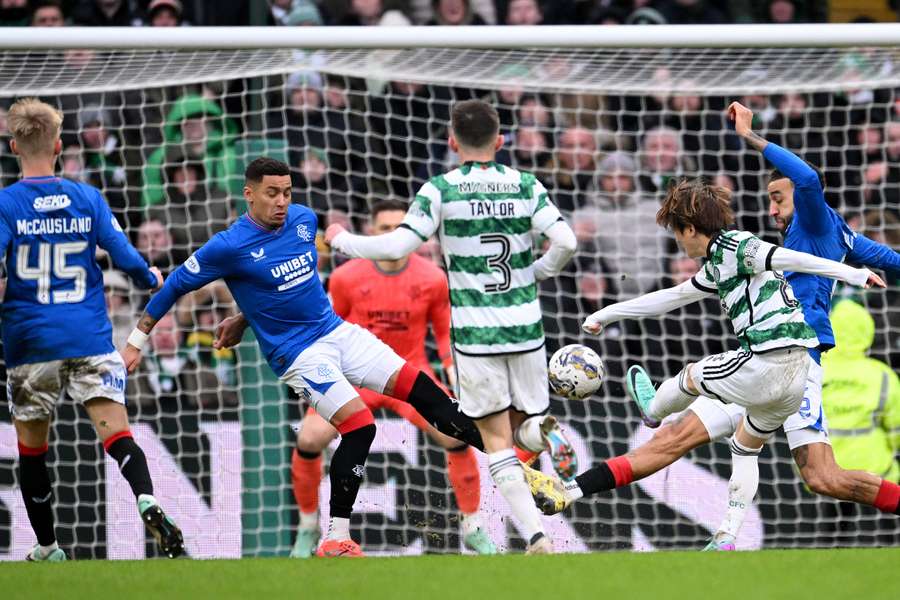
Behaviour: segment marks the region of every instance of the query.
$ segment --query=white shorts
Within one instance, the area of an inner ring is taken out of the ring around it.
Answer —
[[[542,347],[537,350],[525,353],[487,356],[473,356],[455,353],[458,385],[457,394],[460,410],[470,418],[478,419],[502,412],[511,408],[531,416],[545,413],[549,408],[549,395],[546,350]]]
[[[105,398],[124,405],[127,374],[123,360],[117,351],[105,354],[20,365],[9,370],[7,374],[7,395],[11,414],[17,421],[48,420],[57,402],[67,393],[70,397],[82,403],[99,398]]]
[[[822,405],[822,367],[814,361],[810,361],[803,401],[798,412],[788,417],[783,426],[790,450],[813,443],[823,443],[830,444],[827,428],[827,421]],[[741,406],[734,404],[727,404],[702,395],[690,405],[689,409],[696,414],[705,427],[711,440],[716,440],[731,436],[744,416],[746,410]]]
[[[768,438],[783,425],[787,418],[796,412],[802,403],[809,365],[813,362],[805,348],[792,347],[785,349],[759,354],[744,350],[730,351],[705,358],[695,364],[691,370],[692,379],[703,394],[724,402],[740,405],[746,409],[744,420],[747,431],[756,437]]]
[[[391,376],[404,365],[405,361],[388,346],[369,331],[357,325],[345,322],[304,350],[280,378],[296,392],[310,401],[314,409],[329,422],[340,408],[359,395],[354,386],[364,387],[379,393],[383,392]]]

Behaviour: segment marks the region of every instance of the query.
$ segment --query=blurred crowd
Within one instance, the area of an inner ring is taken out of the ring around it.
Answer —
[[[779,241],[769,217],[764,181],[769,167],[733,133],[723,114],[728,101],[739,100],[755,112],[754,130],[824,168],[827,200],[859,231],[899,249],[900,241],[900,92],[890,89],[808,94],[750,95],[731,98],[680,94],[642,96],[536,93],[515,86],[488,90],[357,79],[314,71],[267,77],[260,88],[245,80],[48,98],[65,112],[61,174],[99,187],[146,261],[167,273],[243,212],[243,164],[262,153],[287,161],[294,170],[294,200],[316,210],[322,230],[333,221],[366,232],[368,206],[383,198],[409,199],[427,178],[453,167],[456,159],[446,144],[451,103],[476,96],[497,105],[506,142],[497,160],[537,174],[578,235],[579,251],[564,275],[543,285],[541,293],[550,352],[566,343],[588,343],[601,351],[614,382],[628,363],[643,362],[657,377],[670,376],[688,359],[724,350],[731,341],[715,299],[677,311],[665,319],[632,322],[613,328],[604,338],[587,340],[579,328],[583,317],[601,306],[683,281],[695,274],[698,263],[679,254],[672,238],[655,224],[655,213],[670,181],[681,176],[705,176],[732,190],[740,227]],[[827,20],[822,2],[778,0],[768,2],[696,0],[623,1],[531,0],[353,0],[349,1],[273,0],[263,15],[255,15],[251,1],[0,0],[0,24],[25,26],[110,25],[148,26],[277,24],[286,25],[653,23],[789,22]],[[236,310],[225,286],[218,282],[183,299],[174,312],[157,325],[135,383],[129,386],[133,411],[234,410],[238,403],[238,353],[212,349],[214,324]],[[900,312],[882,308],[898,304],[896,280],[889,292],[865,297],[877,320],[875,354],[892,365],[900,364]],[[121,347],[146,299],[111,267],[104,276],[117,345]],[[8,148],[5,116],[9,101],[0,100],[0,186],[18,179],[18,167]],[[320,272],[324,282],[339,259],[320,246]],[[421,251],[440,264],[435,241]],[[503,65],[512,79],[523,65]]]

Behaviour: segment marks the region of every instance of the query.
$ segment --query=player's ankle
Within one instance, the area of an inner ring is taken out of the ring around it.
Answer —
[[[564,483],[565,489],[565,495],[568,503],[573,502],[583,497],[584,493],[578,484],[576,480],[572,480]]]
[[[464,537],[474,533],[482,527],[482,523],[479,515],[476,513],[469,514],[461,513],[461,530]]]
[[[314,512],[307,513],[301,512],[299,514],[299,528],[307,530],[317,529],[319,526],[319,515],[318,510]]]
[[[333,517],[330,519],[329,528],[326,537],[327,540],[344,540],[351,539],[349,527],[350,518]]]

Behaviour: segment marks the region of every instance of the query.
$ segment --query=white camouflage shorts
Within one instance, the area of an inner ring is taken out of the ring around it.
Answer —
[[[7,376],[7,396],[11,415],[18,421],[48,420],[56,404],[65,394],[82,403],[97,398],[106,398],[124,405],[127,373],[122,359],[117,351],[106,354],[19,365],[9,370]]]

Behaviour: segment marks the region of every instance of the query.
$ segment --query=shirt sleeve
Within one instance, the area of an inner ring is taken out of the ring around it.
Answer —
[[[821,183],[817,172],[802,159],[789,151],[769,141],[762,155],[780,171],[791,180],[794,185],[793,201],[794,205],[794,214],[793,219],[806,231],[814,235],[819,235],[827,233],[831,226],[830,211],[825,199]]]
[[[428,313],[428,317],[431,324],[437,347],[439,357],[444,368],[449,368],[452,364],[451,339],[450,332],[451,314],[448,283],[445,275],[441,274],[436,277]]]
[[[146,312],[153,318],[158,320],[165,315],[180,297],[204,286],[211,282],[226,276],[229,263],[228,246],[218,234],[205,244],[192,255],[167,278],[162,288],[151,299],[146,308]]]
[[[847,260],[853,263],[872,268],[876,268],[897,273],[900,273],[900,254],[892,249],[886,246],[859,234],[854,234],[853,245],[847,256]]]
[[[534,231],[543,234],[558,221],[562,220],[562,216],[556,206],[551,202],[548,192],[542,183],[535,179],[533,187],[533,198],[532,227]]]
[[[351,308],[350,298],[346,288],[344,272],[346,267],[338,267],[332,274],[329,280],[329,293],[331,296],[333,309],[338,316],[345,320],[348,318]]]
[[[691,285],[698,291],[708,294],[716,294],[718,289],[716,282],[710,274],[708,270],[708,263],[705,263],[699,270],[690,280]]]
[[[724,253],[734,252],[738,275],[743,276],[750,276],[772,270],[771,258],[778,246],[764,241],[755,236],[750,236],[740,241],[723,240],[719,243]]]
[[[146,262],[131,244],[102,195],[97,190],[95,199],[97,207],[97,222],[98,245],[109,253],[113,263],[117,268],[123,271],[142,289],[153,289],[157,283],[156,276],[150,271]]]
[[[440,191],[430,182],[426,182],[419,190],[410,206],[401,226],[412,231],[425,243],[438,229],[441,219],[440,207],[441,197]]]
[[[699,288],[694,283],[692,279],[673,287],[660,290],[608,306],[594,313],[587,318],[583,327],[593,324],[605,325],[628,318],[637,318],[658,316],[686,305],[700,300],[715,292]]]

